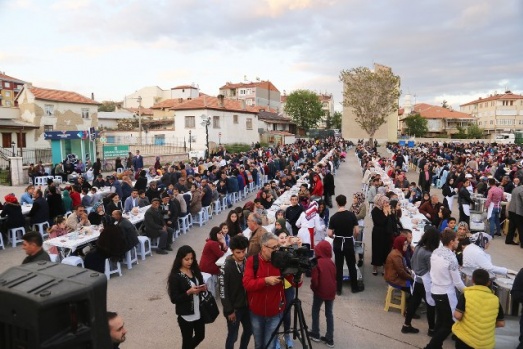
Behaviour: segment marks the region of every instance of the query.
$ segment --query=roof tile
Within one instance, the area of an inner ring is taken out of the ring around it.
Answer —
[[[523,99],[523,95],[518,95],[511,92],[506,92],[508,93],[501,94],[497,94],[484,98],[480,98],[476,100],[460,105],[461,107],[490,101],[499,100],[514,100]]]
[[[209,109],[231,111],[254,113],[259,113],[259,108],[249,106],[245,106],[243,109],[242,101],[237,100],[223,99],[223,107],[217,97],[214,97],[205,95],[201,95],[201,96],[195,99],[185,101],[182,103],[174,106],[169,109],[174,110],[186,110]]]
[[[100,105],[100,103],[96,101],[81,95],[75,92],[69,91],[64,91],[51,89],[47,89],[35,87],[28,87],[29,91],[34,95],[36,99],[51,101],[72,103]]]
[[[430,119],[473,119],[474,117],[469,114],[444,108],[440,106],[436,106],[424,103],[418,103],[413,106],[413,111],[420,114],[423,118]]]

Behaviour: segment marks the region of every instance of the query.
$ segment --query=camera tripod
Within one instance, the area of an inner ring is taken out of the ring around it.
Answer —
[[[295,297],[287,306],[278,324],[265,347],[265,349],[268,349],[272,340],[280,334],[284,334],[286,331],[278,331],[280,327],[283,323],[285,318],[288,314],[292,314],[290,331],[292,331],[293,337],[294,340],[298,339],[301,344],[303,349],[312,349],[311,340],[309,336],[308,329],[302,307],[301,301],[298,296],[298,286],[301,277],[301,273],[299,274],[294,274],[294,279]],[[293,313],[290,313],[292,309]]]

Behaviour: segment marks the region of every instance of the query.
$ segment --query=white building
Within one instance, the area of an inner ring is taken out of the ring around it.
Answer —
[[[157,86],[144,87],[131,94],[124,96],[122,107],[125,108],[138,108],[141,100],[141,108],[149,108],[166,100],[173,99],[193,99],[199,97],[199,87],[193,84],[191,85],[182,85],[174,87],[168,90],[164,90]]]
[[[204,95],[194,99],[186,101],[171,108],[174,112],[174,131],[178,139],[185,137],[191,140],[189,145],[192,150],[206,150],[206,133],[205,126],[202,125],[202,115],[206,118],[210,118],[210,123],[208,127],[209,145],[211,150],[217,145],[227,143],[239,143],[250,144],[259,140],[259,136],[258,129],[259,125],[258,114],[259,109],[248,106],[242,101],[213,97]]]

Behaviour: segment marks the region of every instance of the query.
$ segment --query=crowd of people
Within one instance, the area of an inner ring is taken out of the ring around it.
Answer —
[[[494,265],[491,256],[486,252],[492,239],[502,235],[500,220],[509,219],[509,231],[504,242],[508,245],[516,245],[514,232],[523,219],[520,209],[523,202],[521,181],[523,177],[523,155],[519,146],[476,143],[436,143],[421,144],[414,148],[407,148],[398,144],[387,143],[388,156],[380,156],[375,148],[362,143],[357,145],[356,152],[362,168],[362,187],[370,207],[373,225],[372,236],[372,258],[373,274],[378,275],[379,268],[383,268],[382,274],[389,285],[408,294],[405,320],[400,332],[407,333],[419,333],[418,329],[412,326],[412,319],[417,316],[415,312],[423,298],[427,308],[428,335],[432,337],[426,348],[442,348],[443,342],[452,332],[458,348],[493,348],[495,344],[495,328],[504,325],[504,314],[498,299],[490,289],[493,275],[517,275],[516,271]],[[401,202],[416,205],[429,224],[425,226],[424,232],[416,247],[412,248],[412,232],[401,224]],[[485,198],[489,232],[472,233],[469,228],[473,196]],[[465,287],[460,272],[461,266],[473,269],[472,281],[475,286]],[[377,167],[383,170],[395,189],[390,191],[379,174],[373,170]],[[452,217],[454,195],[458,197],[459,219]],[[419,171],[417,182],[407,180],[408,169]],[[442,203],[434,188],[442,189],[444,199]],[[471,332],[476,325],[485,329],[480,334]],[[523,286],[514,283],[515,292]],[[485,297],[484,305],[475,302]],[[506,205],[501,204],[508,199],[510,203]],[[521,331],[523,336],[523,319]]]

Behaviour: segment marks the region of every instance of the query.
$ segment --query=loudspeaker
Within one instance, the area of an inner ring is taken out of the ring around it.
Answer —
[[[106,309],[106,296],[107,280],[104,274],[73,266],[41,261],[10,268],[0,275],[0,349],[19,349],[34,348],[51,349],[111,348]]]

